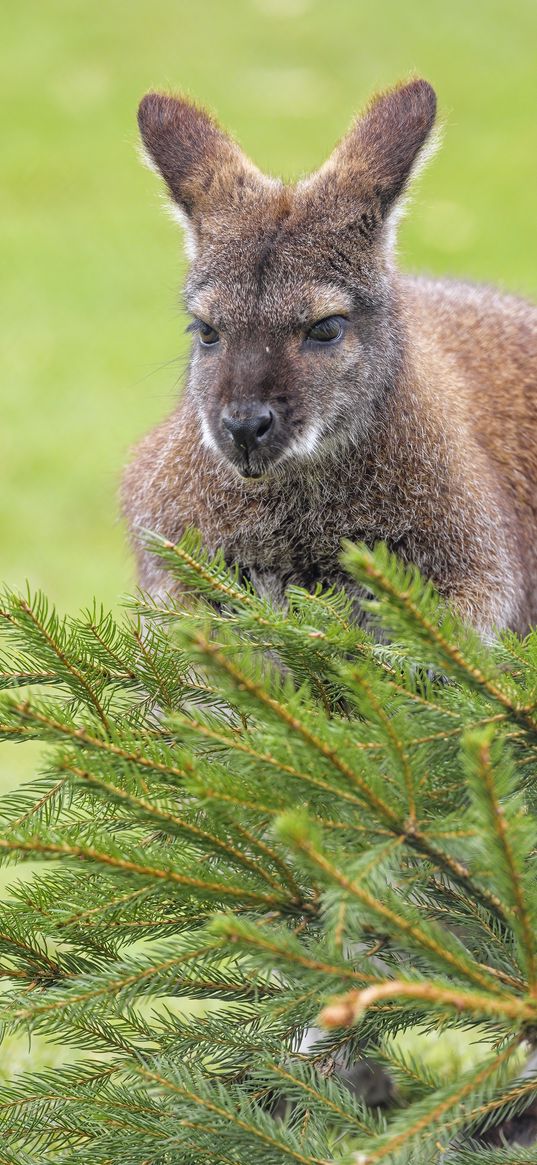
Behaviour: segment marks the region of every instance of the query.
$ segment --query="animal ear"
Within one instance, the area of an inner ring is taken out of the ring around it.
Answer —
[[[357,119],[351,129],[338,145],[319,173],[319,177],[330,177],[341,191],[349,197],[363,193],[375,199],[382,219],[403,192],[424,151],[434,125],[436,112],[436,95],[430,84],[424,80],[416,79],[378,95],[363,115]]]
[[[223,132],[209,114],[186,99],[150,92],[142,99],[138,112],[138,122],[143,143],[149,164],[162,175],[174,201],[195,228],[205,213],[220,209],[221,204],[232,199],[233,192],[244,187],[247,179],[261,178],[261,174],[246,157],[230,137]]]

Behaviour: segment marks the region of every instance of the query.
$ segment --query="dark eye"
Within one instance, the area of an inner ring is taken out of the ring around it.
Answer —
[[[326,343],[333,342],[341,338],[343,331],[343,327],[341,319],[336,316],[332,316],[319,321],[310,328],[307,334],[307,339],[317,342]]]
[[[219,336],[217,331],[209,325],[203,321],[199,321],[199,334],[200,342],[205,346],[210,346],[215,344],[219,341]]]

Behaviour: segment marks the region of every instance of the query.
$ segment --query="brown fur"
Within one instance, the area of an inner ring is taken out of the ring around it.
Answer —
[[[185,220],[195,252],[186,287],[189,310],[219,332],[219,343],[204,349],[195,336],[185,394],[175,411],[139,444],[123,481],[123,503],[138,557],[140,584],[154,593],[170,585],[161,563],[142,548],[138,531],[148,527],[176,541],[187,526],[199,527],[209,550],[223,547],[228,561],[239,564],[261,591],[280,601],[288,584],[344,583],[339,561],[341,539],[385,541],[407,561],[413,561],[481,632],[509,626],[523,633],[537,618],[537,309],[483,287],[405,277],[394,269],[391,238],[397,205],[429,137],[435,116],[435,94],[425,81],[413,81],[377,98],[317,174],[291,187],[264,177],[204,112],[181,99],[151,94],[141,103],[140,126],[145,146]],[[233,442],[221,418],[249,416],[259,405],[271,407],[275,421],[267,439],[247,457]],[[306,333],[317,320],[334,315],[344,317],[343,338],[335,344],[312,344]]]

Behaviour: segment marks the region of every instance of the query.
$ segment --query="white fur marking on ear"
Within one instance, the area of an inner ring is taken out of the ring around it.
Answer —
[[[143,142],[138,142],[137,149],[138,155],[142,164],[148,169],[154,173],[162,177],[157,166]]]
[[[185,251],[188,259],[192,261],[196,258],[197,252],[197,242],[195,234],[189,219],[185,211],[178,205],[175,202],[165,199],[165,208],[167,213],[172,220],[177,223],[183,228],[184,234]]]
[[[187,215],[178,204],[164,196],[164,205],[166,213],[183,228],[185,236],[185,251],[189,260],[193,261],[197,254],[197,244],[194,232]],[[139,143],[138,148],[138,154],[143,165],[161,178],[163,178],[157,166],[143,143]]]
[[[410,181],[413,182],[422,172],[442,145],[444,125],[438,121],[432,128],[426,141],[419,151],[416,159],[411,170]]]
[[[404,193],[396,201],[387,215],[383,225],[383,231],[385,251],[389,253],[394,251],[396,246],[396,236],[400,221],[406,214],[411,204],[416,182],[423,172],[442,144],[443,128],[442,124],[436,124],[432,129],[427,140],[421,148],[411,169],[407,182],[407,187]]]

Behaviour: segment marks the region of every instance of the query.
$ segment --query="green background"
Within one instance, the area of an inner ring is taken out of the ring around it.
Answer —
[[[138,163],[135,115],[139,98],[149,87],[180,89],[212,108],[261,167],[292,178],[320,165],[353,116],[375,90],[417,72],[436,86],[444,129],[444,147],[421,180],[399,240],[404,267],[493,281],[522,294],[537,295],[535,200],[537,188],[537,0],[376,0],[206,0],[199,4],[182,0],[5,0],[2,43],[0,126],[2,180],[0,189],[1,287],[0,463],[3,480],[0,514],[1,578],[15,586],[41,586],[60,608],[76,610],[95,596],[112,607],[135,582],[118,511],[116,487],[130,444],[170,408],[181,382],[187,350],[179,291],[184,266],[180,230],[162,213],[159,183]],[[0,751],[0,789],[7,789],[31,769],[36,752],[5,745]],[[17,1065],[26,1059],[19,1046]]]

